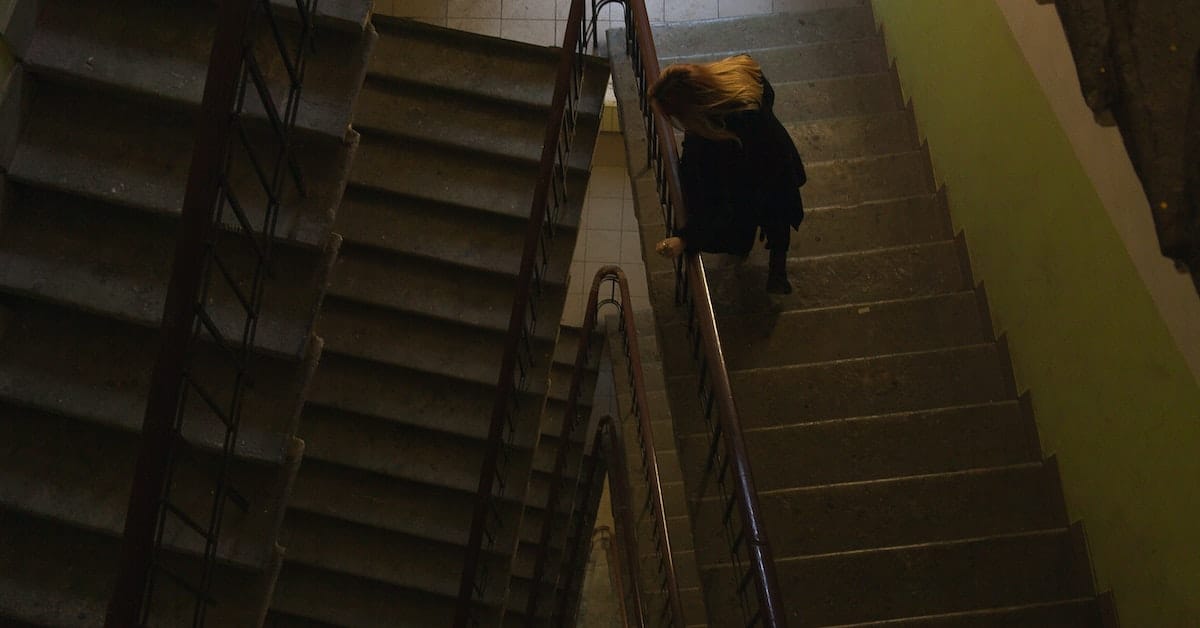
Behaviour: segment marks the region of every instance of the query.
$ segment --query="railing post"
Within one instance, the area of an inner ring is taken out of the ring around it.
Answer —
[[[163,315],[159,351],[155,364],[142,429],[142,442],[127,510],[120,570],[106,616],[106,627],[123,628],[139,625],[153,555],[159,505],[167,473],[174,421],[183,384],[183,371],[195,314],[194,301],[201,286],[205,245],[214,226],[222,168],[226,158],[251,10],[254,0],[220,0],[217,9],[217,26],[211,51],[185,195],[177,235],[177,243]]]

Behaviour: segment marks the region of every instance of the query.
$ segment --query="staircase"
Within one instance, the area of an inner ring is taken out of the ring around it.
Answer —
[[[661,63],[709,61],[751,49],[778,92],[774,110],[790,131],[808,166],[809,182],[803,190],[808,216],[793,240],[788,265],[795,292],[782,298],[765,295],[766,255],[759,249],[741,266],[706,256],[710,291],[791,626],[1067,627],[1108,625],[1107,598],[1095,593],[1081,527],[1067,517],[1054,459],[1043,459],[1028,399],[1016,390],[1004,340],[995,337],[982,286],[972,277],[964,240],[952,232],[945,196],[935,186],[929,161],[866,2],[849,1],[822,11],[695,23],[654,29]],[[696,378],[668,264],[652,252],[664,232],[651,172],[635,172],[635,191],[668,388],[710,626],[743,626],[713,478],[704,475],[709,440],[696,395]],[[645,163],[644,133],[622,36],[610,38],[616,87],[632,164]]]
[[[283,524],[288,551],[267,623],[274,626],[346,625],[427,628],[452,624],[482,462],[559,55],[555,50],[375,15],[372,23],[380,35],[353,116],[361,140],[334,228],[344,239],[317,326],[326,343],[300,422],[299,434],[308,445]],[[514,456],[500,509],[506,534],[485,557],[491,576],[481,603],[487,612],[525,607],[521,563],[508,591],[521,514],[550,373],[547,367],[558,333],[570,260],[608,73],[607,62],[592,58],[586,65],[579,127],[571,157],[568,185],[572,204],[554,242],[554,257],[543,293],[535,352],[546,357],[530,373],[531,388],[522,398]]]
[[[110,2],[103,0],[20,0],[5,38],[19,60],[0,112],[0,165],[3,169],[0,250],[0,540],[0,624],[100,626],[120,563],[121,538],[171,263],[215,19],[213,2]],[[319,54],[312,55],[294,140],[309,188],[307,199],[286,198],[275,245],[277,274],[268,284],[252,376],[258,385],[248,394],[231,478],[251,504],[247,512],[229,508],[225,517],[209,625],[260,624],[282,556],[277,533],[290,479],[300,461],[304,444],[295,437],[295,421],[322,344],[311,328],[339,242],[330,230],[357,139],[346,127],[373,37],[366,23],[369,2],[327,2],[319,15]],[[190,513],[206,512],[213,480],[205,475],[224,438],[215,421],[202,423],[200,402],[193,397],[184,434],[195,450],[190,464],[181,463],[171,495],[177,506]],[[203,548],[202,540],[176,519],[168,519],[161,563],[176,572],[196,568]],[[152,620],[160,625],[190,624],[191,603],[181,590],[159,577]],[[201,375],[218,369],[217,348],[201,344],[192,371]],[[247,170],[232,172],[233,187],[247,193],[257,184]],[[218,314],[235,307],[230,293],[214,293],[212,307]],[[252,135],[266,127],[261,111],[246,124]],[[267,74],[272,85],[282,86],[282,67],[271,67]],[[239,268],[248,258],[228,252]]]

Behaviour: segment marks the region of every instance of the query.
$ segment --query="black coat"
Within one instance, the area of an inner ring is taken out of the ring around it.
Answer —
[[[773,113],[774,90],[764,77],[760,109],[728,115],[725,126],[741,140],[741,144],[732,140],[714,141],[692,133],[685,134],[680,165],[683,190],[687,211],[686,225],[675,233],[684,238],[689,252],[726,253],[743,256],[749,253],[759,228],[768,238],[768,248],[787,244],[770,242],[773,233],[787,235],[787,228],[797,229],[805,214],[799,189],[807,180],[801,158],[789,134]]]

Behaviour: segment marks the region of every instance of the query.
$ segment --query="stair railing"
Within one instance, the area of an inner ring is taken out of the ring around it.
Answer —
[[[592,546],[591,540],[603,487],[603,482],[609,463],[604,453],[602,439],[598,433],[594,440],[592,453],[581,466],[580,489],[577,493],[568,523],[567,546],[564,550],[564,564],[566,568],[566,576],[559,590],[549,625],[558,628],[576,625],[582,585]]]
[[[539,169],[508,328],[488,434],[488,440],[482,465],[460,583],[454,628],[466,628],[482,625],[481,608],[475,602],[484,597],[489,581],[489,565],[481,556],[493,549],[506,529],[515,529],[519,522],[515,519],[504,521],[498,502],[506,493],[507,474],[512,456],[522,395],[530,384],[530,373],[538,359],[533,349],[544,278],[551,265],[551,246],[568,203],[567,176],[584,76],[586,48],[584,33],[583,0],[573,0],[566,24],[549,116],[545,130]],[[561,259],[553,262],[566,266],[570,260]],[[557,319],[547,324],[558,325]]]
[[[145,626],[151,619],[156,585],[161,575],[194,599],[192,626],[203,626],[210,605],[222,525],[227,501],[246,513],[253,506],[229,481],[237,441],[244,393],[252,383],[249,376],[266,281],[271,274],[271,256],[281,199],[289,182],[303,195],[303,180],[290,144],[313,33],[316,0],[295,0],[300,27],[295,41],[289,41],[270,0],[221,0],[217,5],[215,37],[209,61],[162,322],[160,342],[143,422],[142,440],[126,516],[121,566],[105,620],[108,627]],[[170,521],[203,540],[204,551],[198,574],[188,574],[165,559],[164,532]],[[211,481],[212,500],[204,514],[190,513],[171,499],[175,476],[186,463]],[[226,381],[217,387],[192,372],[197,347],[214,346],[223,357]],[[215,468],[183,434],[214,425],[224,434]],[[236,193],[230,181],[235,151],[239,145],[261,188],[253,196]],[[274,146],[264,150],[262,143],[252,143],[244,122],[264,114]],[[268,83],[265,72],[279,61],[286,73],[287,90],[280,104]],[[247,267],[236,267],[224,252],[242,246],[254,261]],[[236,299],[233,313],[215,308],[211,297],[220,290]],[[266,33],[269,45],[256,46],[260,34]],[[253,204],[262,212],[252,219],[248,209]],[[262,110],[247,111],[256,98]]]
[[[631,398],[629,414],[637,428],[641,465],[648,492],[641,511],[650,517],[654,524],[655,553],[658,560],[659,590],[663,595],[664,607],[658,615],[665,618],[666,625],[683,628],[683,616],[666,518],[657,456],[652,432],[637,332],[626,275],[618,266],[604,266],[596,272],[590,289],[565,410],[558,439],[559,447],[554,464],[534,569],[530,595],[526,609],[527,627],[538,626],[538,609],[541,588],[546,577],[552,528],[552,513],[556,512],[563,493],[573,489],[566,478],[568,445],[586,425],[588,418],[578,411],[585,368],[589,361],[593,336],[601,307],[610,305],[616,307]],[[622,479],[628,484],[624,450],[622,446],[609,449],[609,464],[615,499],[616,483]],[[637,546],[633,530],[622,528],[619,540],[627,546]],[[653,615],[644,611],[643,602],[635,587],[632,599],[638,617]],[[635,571],[640,563],[635,547],[630,568]]]
[[[723,522],[736,579],[736,587],[745,625],[784,628],[787,622],[771,550],[764,524],[738,413],[726,367],[702,259],[699,254],[687,254],[675,260],[675,302],[686,310],[687,333],[693,357],[698,367],[698,393],[701,411],[710,437],[705,472],[715,472],[723,504]],[[672,126],[665,116],[651,107],[647,91],[660,75],[658,56],[644,0],[621,0],[625,7],[626,49],[632,63],[647,140],[648,163],[653,168],[667,236],[686,223],[687,217],[679,169],[679,155]],[[748,591],[752,585],[756,592],[752,597]]]
[[[625,586],[625,578],[622,574],[625,569],[624,563],[626,562],[620,555],[620,548],[624,546],[619,545],[612,529],[606,526],[596,526],[593,535],[593,543],[598,541],[605,545],[606,555],[609,567],[610,583],[617,599],[622,628],[629,628],[629,611],[626,605]]]

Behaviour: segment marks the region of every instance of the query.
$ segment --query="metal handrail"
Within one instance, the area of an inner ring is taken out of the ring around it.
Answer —
[[[569,444],[586,420],[577,410],[585,368],[589,361],[592,340],[600,308],[609,305],[615,306],[620,316],[619,323],[632,398],[630,413],[635,419],[638,432],[644,478],[649,489],[644,507],[654,519],[656,550],[664,580],[659,584],[667,604],[669,626],[684,628],[683,615],[667,524],[658,463],[652,432],[637,332],[626,275],[618,266],[604,266],[596,272],[590,289],[565,410],[559,434],[559,447],[554,464],[546,508],[547,516],[543,520],[533,575],[530,597],[526,609],[527,626],[535,626],[542,582],[546,574],[552,528],[551,514],[556,512],[564,484]],[[609,465],[626,474],[623,447],[619,466],[616,461]],[[601,289],[606,283],[609,289],[607,298],[600,300]],[[641,600],[637,598],[634,603],[639,615],[643,612]],[[626,536],[629,543],[637,542],[632,536]]]
[[[480,473],[472,520],[461,577],[454,626],[460,628],[481,625],[476,599],[483,597],[489,581],[487,563],[481,559],[484,552],[493,548],[504,528],[514,528],[518,521],[503,521],[497,501],[506,491],[507,466],[512,454],[521,394],[529,385],[529,372],[536,363],[533,346],[543,279],[550,265],[550,245],[567,202],[567,172],[582,87],[586,41],[584,37],[583,0],[573,0],[567,21],[543,143],[539,169],[508,328],[488,434],[487,447]],[[555,260],[565,266],[570,260]]]
[[[121,566],[106,615],[107,627],[145,626],[151,616],[157,576],[163,576],[194,598],[192,626],[203,626],[209,607],[216,603],[211,595],[226,501],[248,512],[252,505],[230,484],[231,466],[238,439],[243,395],[250,384],[249,375],[281,199],[288,181],[303,195],[303,184],[290,142],[300,99],[307,51],[312,37],[316,0],[295,0],[301,28],[293,51],[284,37],[270,0],[223,0],[218,3],[214,42],[210,55],[161,328],[161,337],[143,423],[141,444],[126,515]],[[163,565],[164,531],[171,519],[203,540],[204,551],[199,578],[190,578]],[[172,486],[183,459],[199,464],[201,473],[214,477],[211,505],[204,514],[189,513],[172,501]],[[259,225],[247,213],[248,197],[239,198],[230,183],[230,167],[239,141],[266,201]],[[222,397],[191,373],[196,348],[202,344],[215,346],[225,358],[231,385]],[[199,460],[183,429],[200,420],[219,422],[225,433],[215,470]],[[273,45],[259,48],[279,53],[287,70],[286,98],[277,106],[254,43],[261,32],[270,32]],[[273,155],[252,144],[245,130],[247,97],[259,100],[277,148]],[[222,246],[244,246],[253,260],[247,269],[236,267],[223,258]],[[232,318],[211,305],[213,290],[224,290],[236,298]],[[189,394],[202,399],[203,416],[187,411]]]
[[[567,534],[568,543],[573,538],[575,543],[569,543],[564,564],[571,567],[567,572],[567,577],[559,592],[550,625],[558,628],[575,625],[582,595],[578,595],[592,548],[590,530],[594,529],[598,507],[591,504],[599,501],[599,495],[593,492],[602,491],[601,480],[605,474],[606,459],[602,454],[603,441],[598,434],[593,443],[593,450],[590,459],[592,463],[580,483],[582,490],[577,493],[572,514],[568,521],[575,534]]]
[[[737,588],[747,626],[761,625],[773,628],[784,628],[787,622],[771,550],[764,524],[738,413],[726,367],[702,260],[698,253],[690,253],[675,261],[675,303],[686,308],[688,334],[694,359],[698,362],[701,408],[710,433],[709,470],[718,469],[719,485],[726,491],[726,475],[731,488],[726,498],[725,524],[735,571],[741,569],[740,548],[745,547],[749,562],[748,573],[739,579]],[[638,88],[639,102],[647,132],[647,158],[654,171],[667,237],[686,223],[687,216],[679,169],[679,155],[671,125],[664,115],[651,107],[646,89],[659,78],[660,70],[657,53],[644,0],[622,0],[625,5],[626,43]],[[752,608],[745,586],[750,581],[754,582],[758,608]],[[741,530],[736,530],[732,524],[734,505],[741,520]]]

